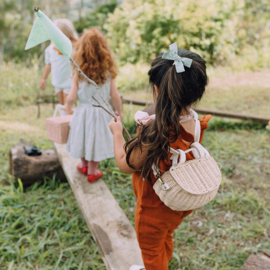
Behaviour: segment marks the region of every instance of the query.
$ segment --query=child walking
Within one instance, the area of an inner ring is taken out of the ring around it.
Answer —
[[[106,106],[99,96],[94,85],[88,83],[78,72],[74,67],[73,70],[73,79],[72,86],[65,105],[65,110],[68,114],[72,114],[72,107],[78,95],[79,103],[71,120],[69,137],[67,143],[67,149],[73,158],[81,158],[81,164],[76,168],[82,173],[88,175],[88,181],[93,182],[102,176],[102,171],[97,170],[100,161],[106,159],[114,157],[113,142],[113,138],[108,125],[111,119],[110,115],[102,109],[92,106],[95,102],[92,97],[93,95],[105,108]],[[111,100],[114,107],[122,119],[122,102],[115,83],[116,71],[116,67],[110,49],[104,36],[96,29],[92,29],[83,34],[76,44],[73,59],[85,74],[99,85],[99,90],[108,103]]]
[[[51,83],[55,87],[55,91],[58,97],[60,104],[64,105],[66,98],[69,93],[72,82],[72,70],[71,65],[68,59],[57,49],[53,43],[46,48],[45,53],[45,67],[40,85],[40,89],[44,90],[46,86],[46,80],[51,71],[52,76]],[[76,32],[72,22],[67,19],[57,19],[55,22],[56,26],[71,40],[72,44],[74,44],[78,38],[78,36]]]
[[[187,150],[194,139],[195,122],[191,106],[202,98],[207,84],[207,78],[205,61],[197,54],[186,50],[177,50],[177,45],[173,44],[176,48],[173,60],[166,59],[167,52],[158,56],[152,63],[148,73],[150,83],[153,87],[153,97],[155,105],[155,115],[150,116],[144,112],[136,112],[135,117],[137,124],[137,135],[126,144],[122,134],[122,126],[119,116],[116,123],[113,118],[109,125],[114,138],[114,149],[116,162],[121,171],[125,173],[132,173],[132,182],[137,202],[135,217],[135,227],[138,241],[141,249],[144,266],[132,265],[129,270],[167,270],[173,253],[173,238],[172,234],[186,216],[193,211],[174,211],[165,205],[154,191],[153,186],[156,180],[152,170],[152,164],[162,172],[168,171],[172,164],[169,148]],[[201,141],[211,115],[207,115],[200,119]],[[194,159],[190,151],[186,156],[186,160]]]

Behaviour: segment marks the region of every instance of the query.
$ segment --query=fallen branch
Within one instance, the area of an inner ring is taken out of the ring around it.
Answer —
[[[91,97],[99,104],[97,105],[93,104],[92,106],[101,108],[114,118],[116,121],[117,119],[118,118],[114,115],[101,105],[99,101],[93,96]],[[126,135],[129,141],[130,139],[131,141],[131,137],[127,130],[123,124],[122,122],[123,128],[123,130]]]

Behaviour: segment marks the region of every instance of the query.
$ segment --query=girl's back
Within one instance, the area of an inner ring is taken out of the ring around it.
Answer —
[[[70,124],[70,135],[67,144],[67,148],[73,158],[80,158],[84,157],[86,160],[98,162],[105,159],[114,157],[112,135],[108,127],[111,116],[101,109],[91,105],[96,103],[91,96],[94,96],[102,105],[102,101],[98,95],[94,86],[83,80],[78,83],[78,93],[79,103],[76,109]],[[110,94],[111,80],[109,77],[104,84],[98,86],[104,98],[108,101],[110,100]]]
[[[45,53],[45,63],[51,65],[52,83],[54,87],[63,89],[66,88],[70,88],[71,86],[72,80],[71,75],[72,77],[72,69],[69,60],[63,54],[59,54],[57,50],[55,49],[53,43],[46,48]]]
[[[90,84],[84,80],[79,82],[78,99],[79,97],[80,104],[87,104],[89,105],[96,104],[96,103],[92,97],[93,95],[101,104],[102,102],[97,92],[96,88],[94,85]],[[110,92],[111,82],[111,78],[108,78],[106,82],[103,84],[99,85],[99,90],[106,101],[110,102]]]

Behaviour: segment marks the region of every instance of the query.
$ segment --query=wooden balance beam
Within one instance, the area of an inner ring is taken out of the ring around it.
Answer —
[[[267,124],[270,120],[270,116],[264,116],[249,114],[233,112],[231,112],[220,110],[205,108],[197,108],[199,107],[195,108],[196,112],[202,114],[210,114],[215,116],[231,118],[239,119],[244,120],[249,120],[255,122],[259,122]],[[152,101],[144,100],[137,99],[128,97],[122,97],[123,103],[127,103],[129,104],[131,103],[135,105],[145,106],[148,105],[152,105],[153,103]],[[151,114],[154,113],[154,107],[151,106],[151,110],[152,108]]]
[[[54,147],[67,179],[71,187],[88,226],[98,246],[107,269],[112,270],[128,270],[130,266],[134,264],[143,265],[140,248],[139,249],[135,231],[125,214],[118,204],[105,183],[102,179],[100,179],[93,183],[89,183],[86,176],[77,171],[76,166],[80,161],[72,158],[66,150],[66,145],[54,143]]]

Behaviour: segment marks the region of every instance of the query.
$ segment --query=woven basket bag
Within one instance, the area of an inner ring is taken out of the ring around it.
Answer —
[[[152,165],[153,172],[157,180],[153,187],[156,193],[164,204],[173,210],[180,211],[186,211],[204,206],[212,200],[217,194],[222,179],[219,164],[213,159],[205,148],[199,143],[200,135],[200,124],[197,113],[192,110],[192,113],[196,122],[195,132],[194,136],[195,142],[190,145],[190,149],[184,151],[180,149],[174,149],[170,148],[170,152],[173,154],[171,158],[172,160],[172,165],[169,171],[167,171],[160,176],[160,172]],[[195,159],[186,162],[186,153],[191,152],[191,150]],[[179,157],[180,157],[180,161],[178,162]]]

